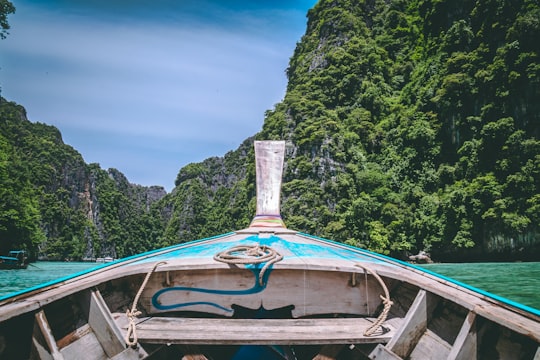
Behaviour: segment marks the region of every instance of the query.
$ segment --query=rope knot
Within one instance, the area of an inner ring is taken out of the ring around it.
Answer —
[[[389,307],[393,305],[395,303],[388,298],[386,298],[382,295],[380,295],[380,297],[382,301],[385,306],[389,306]]]
[[[135,322],[138,316],[142,314],[136,307],[140,297],[151,275],[159,265],[166,264],[166,262],[157,262],[153,267],[146,275],[144,280],[140,288],[135,297],[131,309],[126,310],[126,314],[129,323],[127,331],[124,339],[127,346],[131,347],[135,347],[138,342],[136,331],[136,324]]]
[[[137,317],[142,314],[141,312],[135,309],[133,310],[129,310],[129,308],[126,312],[126,316],[128,317],[128,321],[129,321],[127,332],[125,338],[126,345],[130,346],[128,347],[133,347],[137,345],[138,341],[137,335],[136,332],[136,324],[135,322]]]
[[[134,319],[140,315],[143,313],[135,308],[135,311],[131,310],[128,309],[126,312],[126,316],[130,319]]]
[[[261,270],[259,274],[259,282],[260,286],[264,286],[264,276],[267,269],[273,264],[283,259],[283,256],[270,247],[265,245],[256,244],[251,246],[243,245],[235,246],[214,255],[214,260],[229,264],[253,264],[266,263]]]
[[[383,289],[385,295],[379,295],[384,305],[384,307],[381,313],[373,324],[369,328],[364,331],[364,336],[370,336],[374,334],[379,327],[382,327],[382,324],[386,319],[393,303],[391,300],[390,295],[388,289],[386,285],[380,276],[374,271],[370,269],[366,266],[362,264],[355,264],[355,266],[362,268],[367,273],[369,272],[379,283]]]

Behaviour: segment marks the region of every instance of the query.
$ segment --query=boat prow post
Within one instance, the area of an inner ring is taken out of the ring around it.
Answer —
[[[271,229],[285,229],[286,226],[281,216],[280,209],[280,198],[283,170],[285,150],[285,141],[272,141],[255,141],[254,146],[256,162],[256,190],[257,194],[256,207],[256,213],[252,221],[249,226],[250,229],[256,228]]]

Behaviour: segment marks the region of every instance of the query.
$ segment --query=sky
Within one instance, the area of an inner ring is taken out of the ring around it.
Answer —
[[[103,169],[115,168],[124,173],[130,182],[146,186],[161,185],[171,192],[178,172],[183,166],[234,150],[246,139],[262,129],[265,111],[270,110],[284,98],[287,81],[285,72],[296,45],[306,30],[306,12],[315,5],[316,0],[227,0],[11,0],[17,10],[7,18],[11,27],[6,39],[0,41],[0,76],[1,96],[25,107],[29,121],[54,125],[61,131],[64,142],[79,151],[87,163],[99,163]]]

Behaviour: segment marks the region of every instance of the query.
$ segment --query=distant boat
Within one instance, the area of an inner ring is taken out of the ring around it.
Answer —
[[[99,263],[107,263],[111,262],[115,260],[113,257],[107,256],[109,257],[103,257],[105,258],[99,257],[101,258],[96,258],[96,262]]]
[[[284,142],[255,142],[257,181],[257,213],[248,228],[209,238],[180,244],[119,260],[79,274],[0,298],[0,359],[7,359],[219,359],[283,359],[287,360],[322,359],[423,359],[507,359],[540,360],[540,311],[485,292],[398,260],[286,228],[279,212]]]
[[[28,265],[28,259],[26,251],[22,250],[11,250],[7,256],[0,256],[0,270],[11,269],[26,269]]]

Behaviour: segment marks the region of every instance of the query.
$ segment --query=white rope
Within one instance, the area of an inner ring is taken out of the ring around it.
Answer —
[[[136,346],[138,342],[136,331],[136,325],[135,321],[137,317],[142,314],[136,307],[140,297],[151,275],[159,265],[166,264],[166,262],[157,262],[153,267],[147,274],[139,290],[136,295],[131,308],[126,311],[129,323],[126,335],[125,336],[125,342],[127,346],[132,347]]]
[[[375,277],[380,284],[383,289],[385,294],[380,296],[381,299],[384,305],[384,307],[381,313],[373,324],[364,332],[364,336],[370,336],[374,334],[376,330],[380,327],[387,317],[390,309],[393,304],[390,298],[390,294],[386,285],[380,276],[374,271],[370,269],[366,266],[362,264],[355,264],[355,266],[359,267],[365,270],[366,274],[368,272]],[[367,281],[366,283],[366,289],[368,286]]]
[[[257,244],[256,245],[248,246],[241,245],[232,247],[214,255],[214,260],[225,263],[232,264],[254,264],[266,262],[259,274],[259,283],[262,287],[265,272],[271,265],[283,259],[283,256],[269,246]]]

